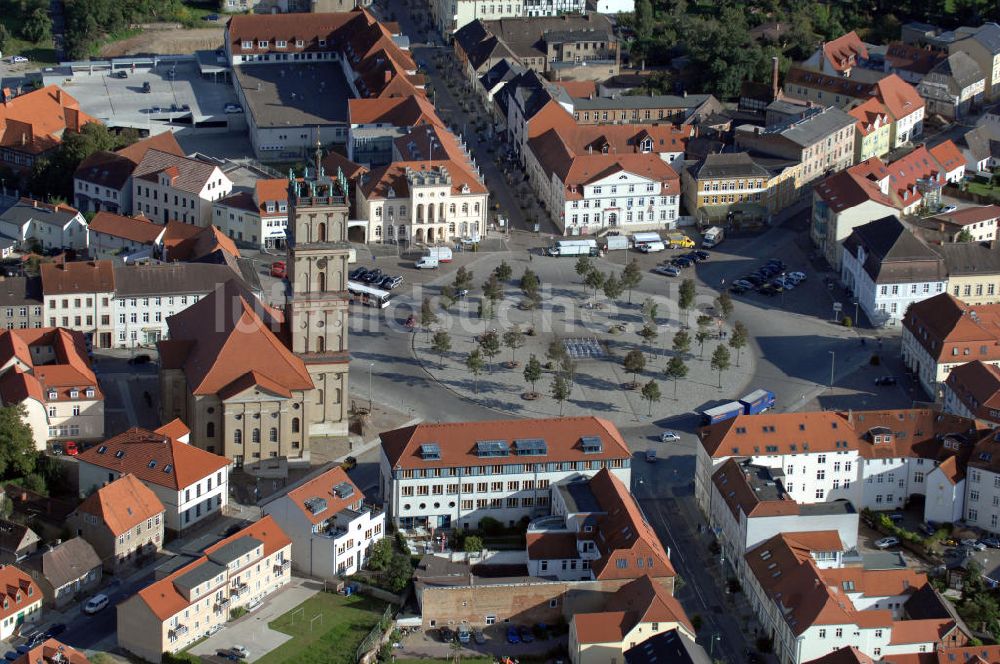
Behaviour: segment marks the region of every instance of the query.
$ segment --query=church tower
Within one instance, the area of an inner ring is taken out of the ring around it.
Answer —
[[[321,150],[317,144],[314,167],[305,169],[304,177],[299,179],[289,176],[289,219],[286,231],[287,243],[287,268],[290,292],[285,312],[289,343],[292,351],[303,360],[313,380],[314,390],[306,401],[306,419],[309,436],[346,435],[348,422],[348,296],[347,289],[349,245],[347,241],[348,219],[348,185],[342,173],[335,179],[328,176],[321,165]]]

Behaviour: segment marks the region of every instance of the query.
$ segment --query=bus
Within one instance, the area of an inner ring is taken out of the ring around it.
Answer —
[[[391,298],[391,293],[356,281],[348,281],[348,291],[350,295],[351,302],[357,302],[363,305],[380,308],[386,308]]]

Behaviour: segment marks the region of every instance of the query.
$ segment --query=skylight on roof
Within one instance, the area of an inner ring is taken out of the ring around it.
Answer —
[[[439,445],[436,443],[429,443],[420,445],[420,452],[422,460],[441,460],[441,453]]]
[[[520,439],[514,441],[515,453],[520,456],[541,456],[547,454],[547,443],[542,439]]]
[[[476,452],[478,457],[505,457],[509,455],[509,449],[506,440],[484,440],[476,442]]]
[[[107,450],[107,446],[103,445],[97,449],[98,454],[104,454]]]
[[[592,454],[601,453],[603,450],[603,443],[601,438],[597,436],[583,436],[580,440],[582,450],[586,454]]]
[[[118,450],[115,454],[115,458],[120,459],[124,457],[125,453],[123,450]]]
[[[172,464],[168,464],[163,468],[163,472],[167,474],[170,474],[172,470]]]
[[[153,469],[155,468],[157,464],[157,460],[153,459],[154,460],[150,460],[148,464],[148,468]]]

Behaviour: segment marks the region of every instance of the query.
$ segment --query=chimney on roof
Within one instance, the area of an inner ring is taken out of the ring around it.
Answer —
[[[57,102],[61,104],[62,100],[61,99],[62,90],[58,87],[56,87],[55,98]]]
[[[391,70],[387,68],[384,72],[384,82],[387,84],[391,82],[392,74]]]
[[[772,86],[771,95],[772,101],[778,98],[779,90],[779,58],[775,55],[772,59]]]

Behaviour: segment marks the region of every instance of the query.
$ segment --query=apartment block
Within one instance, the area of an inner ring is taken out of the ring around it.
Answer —
[[[164,653],[180,651],[204,637],[207,631],[228,621],[233,609],[253,607],[290,582],[291,542],[272,517],[266,516],[237,533],[205,549],[204,554],[180,569],[137,592],[117,606],[117,625],[118,645],[125,650],[148,661],[159,662]]]
[[[213,224],[212,208],[215,202],[229,195],[234,184],[217,165],[155,149],[149,149],[134,170],[132,176],[133,213],[141,213],[149,219],[163,224],[175,220],[203,227]]]
[[[83,262],[44,263],[40,266],[43,297],[43,315],[48,327],[62,327],[83,333],[95,348],[113,348],[112,301],[115,289],[114,272],[110,261],[87,261]]]
[[[381,496],[395,526],[406,530],[419,527],[444,528],[475,528],[483,517],[489,517],[511,526],[522,520],[550,514],[550,484],[578,475],[592,476],[606,468],[628,487],[632,456],[617,429],[609,421],[594,417],[568,417],[559,419],[469,422],[446,424],[422,424],[381,433]]]

